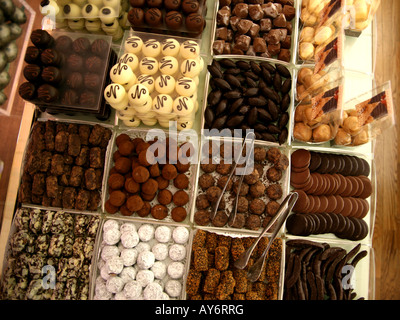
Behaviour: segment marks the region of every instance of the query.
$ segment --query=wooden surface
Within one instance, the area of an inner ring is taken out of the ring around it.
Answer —
[[[400,128],[397,126],[378,139],[375,151],[376,155],[377,185],[378,192],[377,199],[377,211],[373,244],[376,262],[375,299],[380,300],[395,300],[400,299],[400,214],[398,206],[399,201],[398,188],[400,182],[398,178],[400,163],[400,149],[397,141]],[[378,85],[391,79],[395,108],[400,100],[400,78],[398,74],[400,70],[400,25],[400,0],[382,0],[376,19],[378,40],[376,66],[376,81]],[[3,175],[0,181],[0,225],[2,221],[2,216],[15,149],[18,137],[23,108],[22,100],[18,97],[14,106],[11,117],[0,116],[0,157],[5,163]],[[29,4],[36,9],[41,0],[30,0]],[[40,27],[41,17],[38,13],[35,27]],[[397,115],[400,113],[400,109],[397,107]],[[397,116],[398,123],[400,118]]]

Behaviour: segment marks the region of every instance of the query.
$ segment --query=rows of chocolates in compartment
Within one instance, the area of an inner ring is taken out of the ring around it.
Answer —
[[[131,138],[127,133],[121,133],[116,139],[117,150],[113,154],[113,165],[109,172],[108,183],[109,196],[105,203],[105,209],[107,213],[112,214],[119,212],[124,216],[136,215],[140,217],[151,217],[158,220],[163,220],[169,217],[176,222],[185,221],[188,212],[185,207],[189,201],[189,196],[188,192],[190,163],[182,164],[177,157],[186,152],[187,156],[192,151],[190,143],[185,147],[179,146],[175,140],[169,138],[164,142],[156,140],[146,141],[139,137]],[[177,150],[175,155],[171,154],[168,150]],[[148,148],[153,144],[152,150]],[[172,191],[172,186],[176,189]]]
[[[285,172],[288,166],[288,157],[277,148],[254,147],[254,168],[251,173],[244,176],[242,184],[239,190],[239,176],[233,175],[232,179],[228,181],[228,177],[233,167],[232,161],[227,161],[226,156],[232,153],[238,145],[229,148],[229,144],[221,144],[217,149],[217,143],[213,142],[209,145],[205,143],[203,147],[209,147],[209,152],[200,164],[199,193],[196,198],[196,211],[194,215],[194,221],[197,225],[206,226],[222,227],[227,226],[238,229],[245,228],[251,230],[258,230],[266,225],[279,209],[283,193],[282,185]],[[233,204],[238,193],[237,215],[234,221],[229,221],[230,209]],[[215,206],[226,184],[225,193],[219,204],[215,217],[213,217]],[[217,163],[213,162],[214,156],[222,159]]]
[[[267,246],[269,241],[267,237],[262,238],[255,247],[254,251],[249,260],[248,266],[242,270],[235,268],[234,263],[244,251],[250,247],[255,241],[255,237],[232,237],[218,234],[198,229],[193,237],[190,268],[188,272],[186,284],[186,292],[188,300],[277,300],[279,291],[279,283],[281,265],[282,247],[282,241],[279,237],[273,241],[267,255],[266,262],[258,280],[254,282],[248,281],[247,276],[248,268],[259,258]]]
[[[201,0],[131,0],[130,2],[132,7],[128,13],[128,21],[135,30],[148,27],[158,28],[165,27],[170,31],[187,31],[196,35],[201,33],[205,26],[205,22],[203,15],[205,3]]]
[[[291,38],[293,26],[291,21],[294,19],[296,11],[293,1],[253,1],[249,4],[234,0],[224,0],[219,2],[219,8],[216,19],[216,29],[215,40],[213,44],[213,54],[234,54],[256,56],[260,56],[268,58],[276,58],[282,61],[290,62],[291,56]]]
[[[97,124],[93,125],[65,123],[48,120],[44,122],[40,121],[34,123],[27,149],[21,183],[19,190],[19,202],[27,204],[35,204],[47,207],[60,207],[66,209],[71,209],[96,211],[101,201],[101,193],[106,151],[112,133],[110,129]]]
[[[108,43],[102,39],[97,39],[92,42],[87,37],[80,37],[74,40],[66,35],[61,35],[56,39],[46,31],[38,29],[33,31],[30,38],[33,45],[28,47],[25,57],[27,64],[24,68],[23,73],[26,80],[19,88],[19,94],[26,100],[35,102],[38,101],[44,103],[60,103],[66,106],[75,106],[80,105],[85,108],[90,107],[95,107],[100,96],[98,92],[103,85],[103,75],[99,73],[104,69],[110,48]]]
[[[43,210],[28,208],[17,209],[14,220],[15,232],[10,234],[10,250],[7,254],[7,264],[3,274],[2,284],[0,290],[1,300],[89,300],[90,272],[97,233],[100,222],[99,216],[94,215],[74,214],[58,211]],[[42,283],[42,273],[45,266],[54,268],[54,274],[55,286],[44,287]]]
[[[289,119],[288,109],[291,101],[290,95],[292,80],[290,71],[283,65],[266,62],[257,63],[253,61],[235,60],[225,58],[213,61],[207,68],[211,76],[210,81],[211,90],[208,95],[206,108],[204,116],[206,129],[240,129],[244,132],[248,129],[254,129],[257,140],[285,143],[288,136],[287,124]]]

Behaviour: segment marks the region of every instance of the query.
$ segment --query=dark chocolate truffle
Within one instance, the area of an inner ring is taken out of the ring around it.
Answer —
[[[198,32],[200,33],[203,30],[205,22],[203,18],[200,14],[196,13],[192,13],[188,15],[185,20],[186,27],[189,31]]]
[[[166,14],[165,19],[165,23],[168,28],[175,30],[181,28],[181,27],[183,23],[183,17],[181,13],[177,11],[170,11]]]
[[[83,37],[79,37],[73,41],[72,46],[74,52],[81,55],[85,55],[88,51],[89,52],[91,44],[88,38]]]
[[[61,52],[67,53],[68,52],[72,49],[72,40],[69,36],[63,35],[62,35],[56,39],[55,42],[55,49]]]
[[[136,7],[141,8],[145,6],[146,1],[144,0],[129,0],[130,4],[132,7]]]
[[[85,65],[88,71],[93,72],[98,72],[102,70],[102,66],[104,63],[102,59],[97,56],[89,56],[85,61]]]
[[[67,89],[62,95],[61,101],[63,105],[69,106],[73,106],[77,104],[79,99],[79,95],[75,91],[71,89]]]
[[[40,49],[34,46],[29,46],[26,51],[25,58],[25,62],[32,64],[36,63],[40,61],[40,56],[41,52]]]
[[[144,22],[144,11],[140,8],[135,8],[135,7],[131,9],[128,14],[128,20],[132,26],[142,26]]]
[[[71,71],[81,71],[84,65],[84,61],[82,57],[76,54],[72,54],[68,56],[67,61],[67,68]]]
[[[96,96],[93,92],[87,91],[85,92],[84,92],[80,95],[79,100],[80,105],[86,107],[94,107],[97,101],[97,97]]]
[[[29,101],[30,100],[34,99],[36,91],[35,85],[33,83],[27,82],[25,82],[21,84],[19,88],[19,95],[24,99]]]
[[[81,86],[83,85],[83,77],[81,73],[79,72],[73,72],[69,74],[66,80],[66,82],[67,86],[73,89],[77,89],[82,87]]]
[[[47,84],[42,84],[38,89],[38,98],[42,101],[46,103],[50,103],[58,100],[59,96],[59,92],[54,86]]]
[[[93,41],[91,45],[91,52],[96,55],[100,57],[105,57],[110,49],[110,45],[103,39],[97,39]]]
[[[164,6],[167,11],[172,10],[176,11],[180,9],[181,4],[181,0],[165,0],[164,2]]]
[[[47,82],[47,83],[56,85],[60,83],[63,79],[62,73],[59,68],[53,66],[49,66],[44,68],[41,74],[43,81]]]
[[[35,29],[37,30],[32,31],[30,38],[32,42],[36,47],[41,48],[49,48],[53,46],[54,44],[54,38],[45,30],[39,29]]]
[[[85,87],[91,90],[95,90],[99,88],[101,85],[101,77],[98,75],[94,73],[86,73],[84,76],[84,83]]]
[[[145,22],[149,25],[154,27],[159,26],[162,24],[163,18],[162,12],[157,8],[151,8],[147,10],[145,14]]]
[[[182,5],[182,11],[186,14],[195,13],[199,11],[199,7],[200,7],[198,0],[183,0]]]
[[[44,65],[53,66],[60,66],[60,65],[62,61],[62,54],[60,54],[57,50],[49,48],[50,49],[45,49],[41,54],[41,61]]]
[[[24,76],[27,80],[32,82],[40,79],[40,74],[41,76],[42,69],[40,66],[33,64],[30,64],[26,65],[23,71]]]

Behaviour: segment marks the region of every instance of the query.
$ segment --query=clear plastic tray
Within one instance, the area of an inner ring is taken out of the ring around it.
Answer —
[[[368,255],[359,261],[355,269],[345,267],[343,270],[344,275],[342,279],[342,289],[353,288],[353,293],[357,293],[355,299],[375,300],[375,256],[373,248],[366,244],[361,244],[359,252],[366,251]],[[309,239],[315,242],[324,244],[325,243],[332,247],[338,247],[344,249],[347,253],[355,247],[359,243],[338,241],[336,240]],[[288,236],[285,242],[291,240],[302,239],[298,237]],[[288,249],[286,245],[284,245],[286,250],[286,258],[288,255]]]
[[[174,127],[174,121],[176,121],[176,128],[179,130],[190,129],[198,130],[198,125],[201,116],[200,107],[204,98],[204,92],[207,57],[202,54],[201,40],[197,39],[186,38],[156,34],[131,31],[125,32],[119,54],[119,57],[126,53],[124,44],[129,37],[137,36],[144,42],[151,39],[154,39],[160,43],[164,40],[171,38],[175,39],[180,44],[188,40],[196,42],[200,47],[200,60],[203,65],[203,68],[199,75],[193,78],[197,85],[197,89],[193,95],[193,112],[189,115],[184,115],[180,121],[175,113],[166,114],[161,117],[152,110],[146,114],[142,115],[135,112],[135,116],[130,116],[130,112],[125,118],[124,110],[116,110],[115,115],[115,125],[122,129],[129,129],[133,127],[146,128],[150,128],[154,127],[159,128],[169,128],[170,126]],[[158,70],[152,77],[151,81],[155,81],[162,74]],[[169,94],[173,100],[179,96],[175,89],[173,92]],[[173,76],[175,80],[181,77],[181,72],[178,70]],[[156,97],[158,93],[156,89],[150,94],[152,100]],[[177,58],[179,68],[184,59],[178,55]],[[139,69],[134,71],[134,74],[137,79],[141,74]],[[145,56],[141,53],[135,54],[140,61]],[[161,54],[155,58],[159,62],[163,55]],[[133,118],[140,121],[130,122]],[[130,89],[124,89],[128,91]]]
[[[166,25],[165,20],[166,14],[170,11],[165,9],[165,7],[160,7],[162,23],[158,26],[152,26],[146,23],[145,16],[142,24],[137,26],[128,20],[132,29],[139,32],[146,32],[164,34],[172,36],[176,36],[194,38],[202,37],[201,36],[205,29],[207,12],[208,12],[207,4],[208,0],[198,0],[199,6],[197,12],[204,20],[204,28],[200,31],[189,30],[186,26],[185,19],[189,16],[183,12],[182,8],[178,8],[177,10],[172,10],[181,13],[183,19],[181,27],[171,28]],[[142,9],[144,13],[151,7],[146,3],[142,6],[137,6],[132,5],[128,14],[131,14],[134,8],[138,9]]]
[[[377,184],[376,186],[376,171],[374,157],[372,153],[364,152],[361,153],[360,151],[349,149],[325,147],[303,147],[297,146],[293,147],[291,153],[299,149],[305,149],[309,151],[319,152],[320,153],[355,156],[360,158],[366,160],[370,166],[370,173],[369,178],[372,184],[372,192],[370,197],[366,199],[369,204],[369,211],[367,215],[363,219],[367,224],[369,229],[368,234],[364,239],[359,242],[365,245],[371,245],[373,237],[375,224],[376,210]],[[303,238],[311,240],[315,239],[328,241],[334,240],[354,243],[354,241],[340,239],[330,232],[329,234],[313,235],[305,237],[295,237],[299,238]],[[285,235],[294,237],[288,233],[285,226]],[[294,190],[292,186],[288,187],[292,190]]]
[[[43,117],[44,118],[38,117],[32,124],[36,121],[39,122],[53,121],[56,122],[69,124],[69,123],[78,125],[83,124],[91,126],[98,125],[111,130],[111,136],[107,146],[105,149],[104,160],[103,172],[102,187],[103,187],[106,174],[107,161],[110,151],[112,144],[113,138],[115,134],[115,129],[111,126],[106,124],[98,123],[91,121],[84,121],[72,119],[53,118]],[[21,187],[22,179],[24,172],[24,168],[28,159],[27,160],[28,149],[32,140],[32,126],[24,152],[22,159],[22,170],[20,171],[19,188]],[[57,207],[47,207],[40,205],[25,203],[21,202],[22,206],[35,206],[42,209],[61,210],[67,210],[63,208]],[[102,199],[100,197],[100,201],[96,212],[100,212],[101,207],[102,203]],[[71,209],[67,211],[76,212],[83,212],[77,210]],[[97,190],[100,194],[101,197],[104,190],[100,189],[101,190]],[[84,211],[84,213],[94,213],[91,211]],[[17,202],[20,202],[18,198]]]
[[[209,233],[214,233],[218,235],[226,236],[232,239],[235,238],[256,238],[256,235],[249,232],[245,231],[221,230],[212,230],[201,227],[196,227],[192,232],[190,251],[193,252],[193,248],[192,247],[193,243],[193,239],[199,230],[203,230]],[[282,240],[281,261],[280,265],[279,274],[277,276],[278,294],[277,292],[278,300],[282,300],[283,294],[285,266],[285,241],[283,238],[279,238]],[[186,283],[187,277],[185,277],[184,291],[185,293],[184,299],[188,299],[186,291]],[[232,265],[232,261],[230,259],[228,270],[235,269]],[[191,258],[193,259],[193,254],[190,254]],[[189,266],[193,265],[192,261]],[[202,281],[200,285],[201,285],[205,282]],[[189,272],[190,267],[187,271]],[[268,286],[268,282],[266,285]],[[204,279],[204,277],[201,278]]]
[[[298,16],[298,12],[297,8],[300,1],[302,0],[294,0],[294,7],[296,11],[295,17],[291,20],[292,27],[291,42],[291,46],[290,50],[291,54],[290,60],[288,63],[294,64],[296,60],[295,61],[297,49],[297,42],[298,20],[299,22]],[[209,55],[214,56],[220,56],[213,53],[213,44],[216,39],[217,19],[217,15],[219,8],[219,1],[215,0],[214,14],[213,23],[213,28],[211,31],[211,43]],[[286,62],[276,59],[278,58],[265,58],[260,56],[254,57],[261,61],[280,62]],[[230,6],[231,10],[234,8],[233,2]],[[241,57],[249,57],[246,55],[241,55]],[[273,2],[279,2],[278,0]]]
[[[286,127],[288,131],[288,136],[283,144],[284,145],[291,145],[291,130],[290,130],[293,125],[295,103],[296,81],[296,70],[292,64],[287,63],[275,60],[268,60],[270,61],[263,60],[259,57],[253,57],[237,55],[220,55],[213,58],[217,61],[224,59],[228,59],[234,61],[244,61],[248,63],[253,61],[259,64],[265,61],[274,65],[282,65],[288,69],[291,74],[291,88],[289,93],[290,100],[290,104],[286,112],[290,113],[289,114],[289,119]],[[207,71],[205,85],[205,91],[202,108],[201,128],[204,129],[205,125],[205,117],[204,113],[208,105],[207,99],[209,94],[212,90],[210,83],[211,75],[209,71]],[[267,141],[257,139],[256,141],[260,143]],[[279,146],[278,140],[272,143]],[[279,118],[278,120],[270,123],[275,125],[279,119]],[[211,59],[208,65],[211,65],[212,61]],[[257,108],[263,108],[262,106]],[[259,123],[263,124],[262,122]]]
[[[198,144],[197,136],[190,135],[188,136],[185,135],[171,136],[169,132],[161,129],[150,130],[142,129],[131,129],[129,130],[118,130],[111,142],[111,147],[107,159],[107,165],[105,168],[105,173],[103,183],[102,200],[103,198],[102,207],[102,211],[108,216],[114,216],[121,217],[125,219],[137,219],[147,221],[160,221],[152,217],[150,213],[147,217],[140,217],[135,213],[131,216],[124,216],[119,212],[112,215],[105,210],[105,203],[109,198],[108,179],[110,175],[109,173],[114,164],[113,155],[117,150],[116,139],[121,134],[127,134],[131,139],[136,137],[141,138],[146,141],[157,137],[160,142],[166,138],[172,138],[177,140],[179,146],[186,141],[191,141],[195,147],[195,149]],[[183,224],[188,223],[191,215],[191,209],[194,202],[194,189],[197,182],[197,163],[192,163],[188,171],[185,173],[189,179],[189,185],[187,189],[183,189],[189,194],[189,202],[184,207],[187,212],[187,216],[181,223]],[[175,206],[172,201],[167,207],[170,214],[162,221],[171,222],[175,222],[171,217],[170,212]],[[168,189],[173,193],[178,190],[170,181]],[[150,203],[153,206],[159,203],[156,196]]]
[[[184,297],[184,284],[189,266],[191,250],[192,232],[193,232],[187,225],[176,224],[165,222],[146,221],[135,219],[125,219],[117,217],[113,218],[103,218],[99,228],[99,234],[96,242],[92,274],[91,275],[90,296],[90,300],[95,300],[97,281],[102,280],[100,271],[105,262],[101,256],[102,250],[106,243],[104,240],[104,232],[103,228],[105,223],[108,221],[113,220],[118,223],[119,227],[125,223],[134,224],[137,231],[141,225],[149,225],[154,227],[154,229],[160,226],[167,226],[172,230],[177,227],[185,227],[189,232],[189,237],[187,241],[184,245],[186,249],[185,258],[181,261],[184,265],[184,272],[182,277],[178,279],[182,286],[182,290],[180,296],[173,299],[182,300]],[[168,280],[173,279],[167,274],[161,279],[155,279],[155,281],[164,286]],[[139,244],[143,243],[147,244],[151,247],[160,242],[153,237],[153,238],[148,241],[140,241]],[[161,261],[165,263],[167,268],[170,263],[174,262],[169,255],[165,260],[155,260],[157,261]],[[172,237],[169,241],[165,243],[169,248],[176,243]],[[116,246],[119,248],[125,248],[119,240]],[[132,266],[138,271],[139,269],[135,261]],[[115,295],[112,296],[116,301]],[[142,292],[142,298],[143,296],[143,290]]]
[[[58,31],[48,31],[51,36],[55,39],[57,39],[62,36],[68,36],[73,41],[79,38],[83,38],[87,39],[92,43],[96,40],[100,39],[105,41],[109,47],[108,51],[105,52],[101,58],[101,67],[96,73],[98,76],[97,81],[91,90],[86,90],[73,89],[78,96],[82,93],[89,92],[93,93],[94,100],[93,104],[89,103],[79,103],[79,97],[78,99],[78,103],[67,104],[63,101],[62,96],[64,91],[68,90],[68,86],[66,84],[68,68],[67,59],[69,56],[64,56],[59,68],[63,78],[59,85],[54,85],[59,91],[59,97],[56,101],[47,103],[38,99],[36,99],[29,101],[43,108],[48,108],[54,111],[64,110],[64,112],[80,112],[99,113],[99,112],[104,104],[103,91],[109,80],[108,77],[108,71],[115,58],[111,46],[112,40],[111,36],[86,34],[81,33]],[[82,73],[82,78],[86,73],[89,75],[95,73],[91,72]],[[85,64],[85,57],[83,57],[83,64]]]
[[[278,148],[280,152],[288,158],[289,164],[288,168],[282,172],[282,177],[277,183],[281,185],[282,189],[282,197],[276,201],[281,203],[289,193],[290,185],[290,153],[288,148],[284,147],[277,147],[276,145],[266,142],[260,142],[256,141],[254,147],[260,147],[267,150],[271,148]],[[197,210],[195,200],[193,206],[191,220],[194,226],[205,229],[215,230],[223,232],[227,232],[231,231],[236,232],[245,232],[251,234],[260,234],[263,228],[261,227],[257,230],[251,230],[244,227],[239,229],[231,227],[226,223],[223,227],[216,227],[210,222],[205,226],[200,226],[195,223],[194,217]],[[243,143],[243,139],[239,139],[211,138],[204,141],[204,145],[210,141],[216,143],[217,146],[222,145],[224,141],[232,143],[232,146],[237,144],[241,147]],[[226,205],[225,211],[230,215],[235,199],[235,192],[226,191],[226,193],[224,197]],[[201,194],[206,194],[202,191],[198,181],[200,177],[204,172],[198,164],[197,182],[194,194],[195,194],[196,198]],[[266,172],[272,165],[267,161],[265,161],[263,178],[259,180],[265,185],[271,184],[266,177]],[[215,171],[210,174],[215,178],[218,178],[224,176]],[[265,194],[261,199],[264,200],[265,204],[270,200]],[[205,210],[212,212],[212,206]],[[279,230],[282,234],[283,229]],[[234,175],[231,179],[235,179]],[[273,231],[271,230],[269,234]]]
[[[15,99],[15,95],[18,94],[18,89],[20,81],[21,72],[24,64],[25,53],[29,43],[29,39],[33,26],[36,14],[35,10],[33,10],[25,0],[14,0],[14,4],[19,8],[23,10],[28,20],[21,26],[22,30],[21,34],[17,40],[16,38],[16,43],[18,47],[18,54],[16,59],[12,62],[8,64],[5,69],[11,77],[10,83],[3,89],[3,92],[8,99],[0,106],[0,114],[8,116],[11,114]]]

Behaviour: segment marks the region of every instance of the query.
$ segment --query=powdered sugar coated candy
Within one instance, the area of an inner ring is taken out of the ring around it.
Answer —
[[[123,280],[126,283],[136,279],[137,268],[132,266],[127,266],[126,268],[125,266],[119,275]]]
[[[169,242],[171,238],[172,233],[171,228],[170,228],[167,226],[158,226],[155,231],[155,239],[160,242],[163,243]]]
[[[137,260],[137,264],[140,269],[149,269],[153,266],[155,262],[155,258],[154,254],[150,251],[143,251],[138,254]]]
[[[113,228],[104,232],[103,237],[104,242],[108,245],[114,245],[118,243],[120,241],[121,233],[119,230],[120,229]]]
[[[121,234],[121,238],[120,238],[122,245],[126,248],[132,248],[136,246],[139,242],[139,236],[137,232],[135,231],[126,231]]]
[[[180,261],[184,259],[186,255],[186,247],[180,244],[173,244],[169,249],[169,256],[172,260],[176,261]]]
[[[139,281],[137,282],[143,286],[141,287],[145,287],[149,284],[154,281],[154,275],[152,271],[147,269],[145,270],[139,270],[137,273],[136,277],[136,281]]]
[[[155,231],[154,226],[153,226],[149,224],[143,224],[139,227],[138,232],[138,233],[140,240],[145,242],[149,241],[154,238],[154,233]]]
[[[123,270],[124,266],[123,261],[121,257],[112,257],[106,261],[106,266],[109,272],[109,273],[118,274]]]
[[[120,251],[118,247],[114,245],[106,245],[102,248],[101,253],[101,258],[105,261],[106,261],[110,258],[114,256],[118,256],[120,255]]]
[[[135,264],[137,260],[138,254],[137,250],[133,248],[122,249],[120,256],[122,258],[124,266],[131,266]]]
[[[182,291],[182,284],[177,280],[168,280],[166,284],[165,285],[165,291],[170,297],[175,298],[179,297]]]
[[[168,256],[168,246],[164,243],[157,243],[151,249],[154,255],[156,260],[165,260]]]
[[[110,229],[114,228],[119,229],[119,224],[116,220],[108,219],[110,220],[106,220],[103,225],[103,232],[104,232]]]
[[[141,296],[142,290],[142,286],[138,281],[134,280],[131,281],[125,284],[124,289],[123,288],[126,297],[129,299],[137,299]]]
[[[158,283],[154,282],[153,282],[146,286],[146,287],[143,291],[143,296],[145,300],[160,300],[161,297],[163,292],[162,288]]]
[[[170,278],[175,279],[180,279],[183,277],[184,271],[184,264],[181,262],[175,261],[168,265],[167,271]]]
[[[167,272],[167,268],[164,262],[160,261],[156,261],[152,267],[151,266],[151,270],[153,273],[155,278],[158,279],[163,279],[165,276]]]
[[[127,231],[134,231],[136,232],[137,230],[136,225],[134,223],[126,222],[124,223],[120,226],[120,230],[122,234],[123,232]]]
[[[174,229],[172,233],[172,237],[175,242],[176,243],[181,244],[186,244],[189,238],[189,231],[187,228],[180,226],[179,226],[175,228]]]
[[[106,287],[108,291],[115,294],[116,293],[122,291],[123,288],[125,283],[124,282],[119,276],[112,276],[107,280],[106,285]]]

